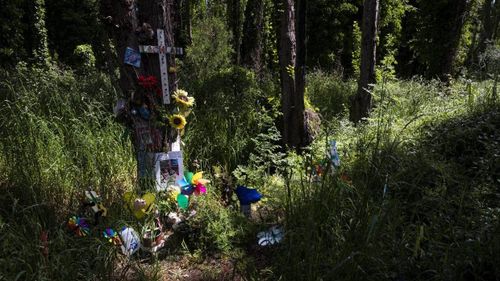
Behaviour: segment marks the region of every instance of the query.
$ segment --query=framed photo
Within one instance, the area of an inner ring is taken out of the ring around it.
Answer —
[[[182,179],[183,175],[183,162],[182,153],[179,151],[173,151],[166,153],[155,153],[154,156],[156,185],[158,191],[166,190],[168,186],[176,184],[176,181]]]

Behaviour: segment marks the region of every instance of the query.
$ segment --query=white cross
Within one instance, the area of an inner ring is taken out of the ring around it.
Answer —
[[[164,30],[160,29],[157,29],[157,34],[158,46],[139,45],[139,49],[141,53],[157,53],[159,56],[160,69],[161,77],[161,81],[163,97],[163,104],[170,104],[170,94],[168,76],[168,63],[167,59],[166,54],[183,55],[184,50],[182,48],[174,47],[166,47]]]

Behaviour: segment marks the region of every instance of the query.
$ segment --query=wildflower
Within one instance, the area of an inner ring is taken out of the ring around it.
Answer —
[[[184,116],[177,114],[175,114],[170,117],[169,118],[169,124],[174,128],[180,130],[184,128],[187,122]]]

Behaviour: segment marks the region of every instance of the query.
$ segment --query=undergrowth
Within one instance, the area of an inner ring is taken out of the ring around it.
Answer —
[[[233,264],[235,272],[247,280],[498,280],[500,242],[499,170],[500,112],[491,81],[478,82],[460,81],[447,88],[437,82],[418,79],[403,81],[382,81],[374,90],[375,107],[370,119],[356,127],[346,120],[346,105],[355,85],[319,72],[311,74],[307,95],[311,107],[322,115],[322,131],[314,143],[300,155],[284,152],[280,145],[278,101],[274,82],[265,78],[261,82],[248,70],[230,66],[223,51],[216,70],[206,65],[196,78],[187,74],[185,88],[196,97],[197,103],[184,137],[187,163],[198,158],[212,183],[207,195],[195,200],[196,215],[159,255],[144,262],[139,259],[127,259],[99,237],[100,227],[93,230],[95,235],[81,239],[69,235],[64,225],[69,215],[77,209],[82,192],[90,186],[100,193],[109,206],[110,216],[118,219],[107,222],[115,227],[125,225],[140,226],[123,207],[122,194],[135,186],[135,162],[127,131],[112,118],[111,107],[117,96],[106,75],[91,72],[83,76],[55,69],[42,70],[21,65],[14,71],[0,71],[0,153],[0,280],[101,280],[106,279],[161,280],[163,263],[176,260],[172,256],[185,255],[194,266],[203,267],[207,258]],[[257,188],[265,197],[255,206],[251,222],[239,213],[233,188],[239,184]],[[285,226],[285,238],[281,244],[267,248],[256,246],[256,233],[276,224]],[[318,163],[325,164],[325,153],[331,140],[337,141],[342,165],[337,170],[327,165],[320,178],[314,172]],[[40,234],[49,232],[48,256],[41,245]],[[198,69],[203,62],[187,60],[184,67]],[[219,276],[208,267],[203,274],[214,280]],[[208,32],[194,35],[194,40],[207,40]],[[195,52],[206,53],[201,44]]]
[[[497,280],[500,273],[498,250],[499,221],[500,211],[498,186],[500,175],[499,169],[500,113],[498,102],[491,99],[492,84],[476,84],[473,88],[457,83],[450,92],[437,83],[414,80],[397,82],[385,81],[375,89],[376,107],[370,120],[361,126],[355,127],[338,119],[330,119],[324,137],[313,147],[311,159],[322,157],[323,143],[326,137],[338,140],[342,164],[340,169],[326,174],[319,182],[308,179],[305,172],[313,165],[313,161],[300,158],[288,187],[291,192],[285,223],[287,227],[285,242],[280,248],[275,269],[284,280]]]

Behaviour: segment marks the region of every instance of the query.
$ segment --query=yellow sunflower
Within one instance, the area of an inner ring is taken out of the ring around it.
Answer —
[[[170,126],[176,129],[180,130],[184,128],[187,122],[184,116],[177,114],[175,114],[171,116],[170,115],[169,120]]]
[[[176,103],[184,107],[192,107],[194,103],[194,99],[193,97],[189,97],[187,92],[183,90],[179,89],[175,91],[174,92],[172,96],[175,99]]]

